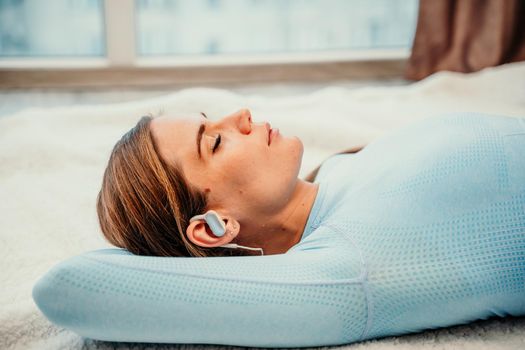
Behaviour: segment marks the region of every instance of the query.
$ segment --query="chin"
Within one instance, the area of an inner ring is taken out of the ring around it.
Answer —
[[[294,138],[296,139],[297,143],[298,151],[300,155],[300,157],[301,159],[304,151],[304,145],[302,141],[299,137],[295,136]]]
[[[304,151],[304,147],[303,143],[299,137],[293,137],[295,142],[294,143],[294,148],[292,154],[296,156],[297,172],[298,174],[302,163],[302,159]]]
[[[304,146],[302,141],[299,137],[295,136],[290,136],[292,137],[287,137],[286,144],[286,152],[282,153],[286,155],[286,159],[287,157],[286,163],[290,165],[295,164],[296,170],[298,174],[301,166],[304,149]]]

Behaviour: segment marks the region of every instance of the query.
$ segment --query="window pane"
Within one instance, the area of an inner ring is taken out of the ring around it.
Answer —
[[[105,54],[105,44],[103,26],[103,0],[0,0],[0,57],[40,56],[101,56]]]
[[[136,0],[137,14],[136,18],[138,55],[166,55],[201,54],[292,52],[330,50],[389,48],[407,48],[411,46],[416,25],[418,1],[414,0]]]

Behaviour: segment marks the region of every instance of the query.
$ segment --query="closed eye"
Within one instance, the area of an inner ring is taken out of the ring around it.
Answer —
[[[212,153],[215,153],[215,151],[218,147],[221,141],[221,136],[219,133],[215,140],[215,143],[212,150]]]

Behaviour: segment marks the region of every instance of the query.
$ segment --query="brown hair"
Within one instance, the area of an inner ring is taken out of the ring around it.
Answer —
[[[205,213],[207,205],[206,194],[190,185],[182,172],[179,164],[169,165],[160,158],[150,127],[153,116],[145,116],[117,142],[112,151],[103,177],[102,186],[97,198],[97,211],[100,227],[107,241],[117,247],[124,248],[136,255],[203,257],[241,255],[253,255],[245,250],[216,247],[208,248],[198,246],[190,241],[185,233],[190,218],[195,215]]]

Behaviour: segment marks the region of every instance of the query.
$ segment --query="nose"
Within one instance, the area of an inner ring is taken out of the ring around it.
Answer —
[[[239,130],[242,134],[250,134],[252,129],[252,119],[250,111],[247,109],[242,109],[230,115],[223,118],[218,124],[222,124],[223,127]]]
[[[251,112],[247,109],[242,109],[234,113],[226,116],[221,119],[215,122],[210,123],[213,127],[213,129],[226,131],[227,130],[238,132],[244,135],[250,134],[252,130],[252,121]]]
[[[251,113],[248,109],[241,109],[236,113],[238,116],[238,121],[237,121],[239,129],[243,134],[247,134],[251,133],[252,124],[252,120]]]

